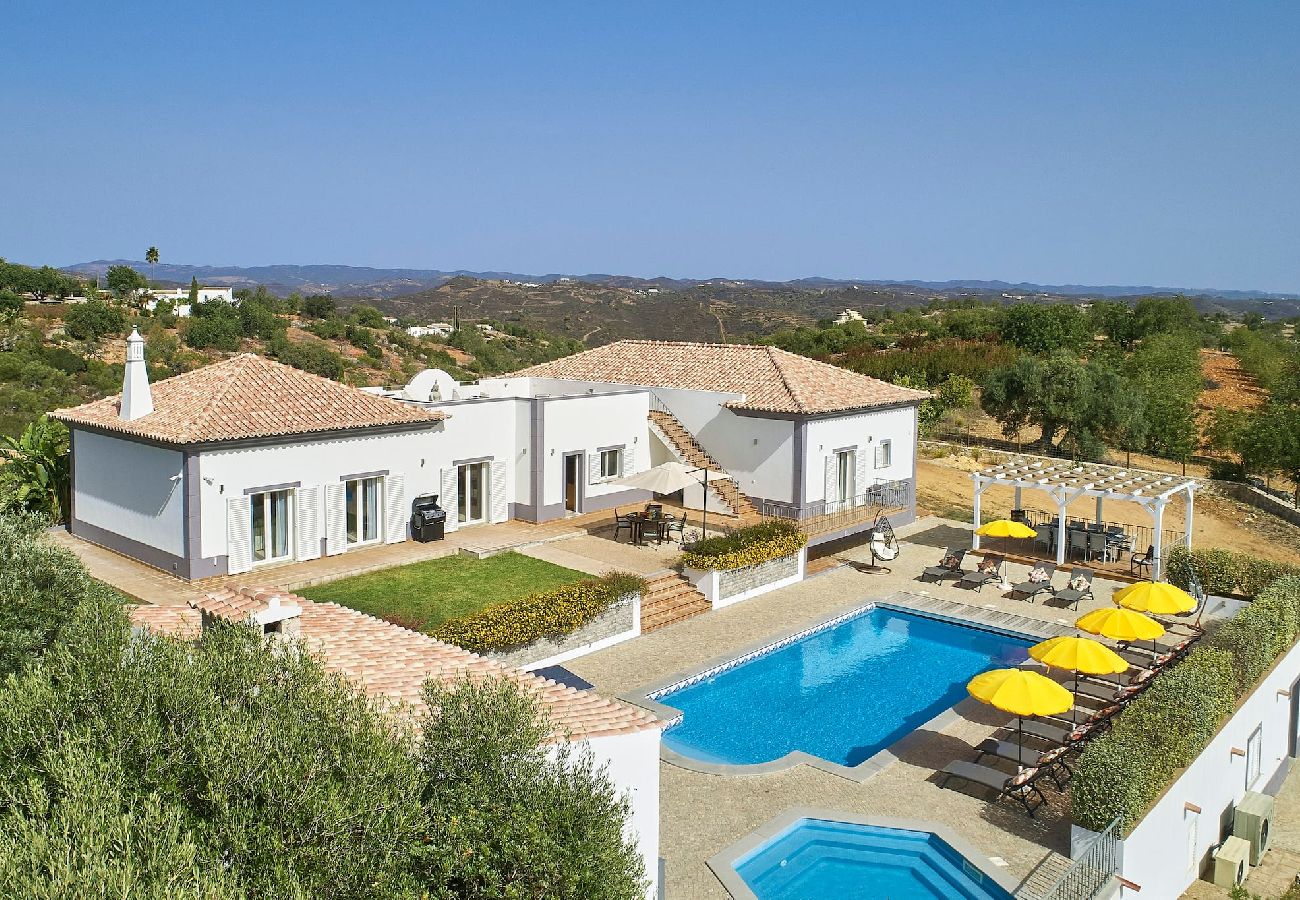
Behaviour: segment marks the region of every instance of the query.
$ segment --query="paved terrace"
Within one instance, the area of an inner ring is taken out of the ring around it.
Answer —
[[[931,819],[951,827],[987,855],[1003,859],[1016,882],[1027,880],[1038,867],[1060,861],[1051,854],[1068,854],[1067,798],[1044,786],[1050,802],[1031,820],[1013,803],[989,804],[983,791],[939,789],[934,772],[955,759],[974,759],[973,746],[1011,718],[968,699],[955,707],[956,720],[936,731],[917,731],[892,749],[899,759],[862,784],[805,766],[767,775],[726,776],[703,774],[661,761],[661,850],[667,861],[667,891],[670,898],[722,898],[728,895],[705,864],[710,857],[791,806],[824,807],[877,815]],[[1046,630],[1069,624],[1082,612],[1108,603],[1119,582],[1097,581],[1094,600],[1073,611],[1010,599],[990,585],[978,593],[945,584],[918,583],[916,576],[948,546],[969,546],[969,525],[927,518],[899,530],[902,550],[889,575],[871,575],[862,570],[871,560],[864,548],[842,550],[838,556],[848,564],[779,591],[720,610],[712,611],[647,636],[565,664],[605,694],[625,694],[729,655],[784,632],[797,630],[870,601],[903,592],[971,605],[982,615],[997,611],[1039,620]],[[1013,566],[1013,577],[1024,570]]]

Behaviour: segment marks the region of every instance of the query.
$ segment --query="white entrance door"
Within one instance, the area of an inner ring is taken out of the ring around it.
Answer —
[[[457,518],[460,524],[466,525],[484,522],[487,516],[486,492],[487,488],[487,463],[477,462],[458,466]]]

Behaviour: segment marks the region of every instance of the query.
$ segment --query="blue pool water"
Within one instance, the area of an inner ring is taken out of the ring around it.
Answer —
[[[875,608],[691,685],[661,695],[656,699],[683,712],[682,721],[665,732],[664,744],[685,756],[717,764],[752,764],[776,760],[795,749],[846,766],[857,765],[962,699],[968,679],[989,668],[1016,665],[1026,659],[1029,641],[883,607]]]
[[[1011,895],[973,866],[945,842],[932,833],[802,818],[779,836],[735,863],[736,871],[760,900],[815,900],[819,898],[889,900],[1011,900]]]

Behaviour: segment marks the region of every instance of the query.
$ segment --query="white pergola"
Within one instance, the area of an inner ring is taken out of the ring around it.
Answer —
[[[1067,548],[1067,506],[1082,495],[1096,497],[1096,522],[1102,522],[1104,501],[1110,499],[1130,501],[1145,508],[1153,518],[1153,557],[1150,574],[1153,580],[1159,580],[1162,573],[1163,549],[1163,517],[1166,505],[1181,495],[1186,501],[1184,544],[1190,551],[1192,542],[1194,494],[1198,484],[1194,479],[1170,474],[1140,471],[1102,465],[1017,456],[1000,465],[971,474],[974,484],[973,520],[977,530],[981,522],[981,495],[986,488],[995,484],[1011,486],[1015,491],[1015,509],[1022,509],[1022,491],[1027,488],[1042,491],[1054,499],[1058,512],[1057,565],[1064,565]],[[980,535],[974,534],[972,549],[980,549]]]

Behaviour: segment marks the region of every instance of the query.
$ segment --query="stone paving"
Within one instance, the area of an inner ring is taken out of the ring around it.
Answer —
[[[1049,805],[1032,821],[1013,803],[988,804],[985,792],[939,789],[934,772],[955,759],[973,759],[973,746],[1008,721],[1008,717],[968,699],[955,707],[956,720],[935,731],[919,730],[893,748],[899,759],[862,784],[805,765],[767,775],[710,775],[661,762],[661,850],[667,865],[667,896],[674,898],[722,898],[728,895],[705,864],[709,858],[785,809],[799,805],[841,809],[859,813],[930,819],[951,827],[983,852],[1003,860],[1015,881],[1021,881],[1052,852],[1067,853],[1069,828],[1064,797],[1048,789]],[[926,566],[934,564],[943,547],[969,541],[968,526],[927,518],[900,530],[901,552],[888,574],[866,574],[870,556],[863,547],[842,549],[839,554],[849,565],[731,607],[714,610],[627,643],[565,664],[604,694],[626,694],[788,630],[792,630],[896,592],[908,591],[1067,625],[1086,610],[1108,603],[1118,583],[1098,581],[1094,600],[1073,611],[1010,599],[991,586],[978,593],[946,584],[918,583],[916,576]]]

